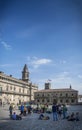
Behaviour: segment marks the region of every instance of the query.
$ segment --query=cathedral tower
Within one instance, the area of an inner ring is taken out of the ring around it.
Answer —
[[[25,63],[22,73],[22,80],[28,82],[29,80],[29,74],[28,69],[26,64]]]

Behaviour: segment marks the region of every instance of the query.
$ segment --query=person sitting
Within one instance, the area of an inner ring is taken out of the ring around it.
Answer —
[[[23,118],[19,115],[16,115],[15,111],[12,115],[12,119],[15,120],[21,120]]]
[[[79,118],[79,112],[76,112],[76,118],[75,116],[76,121],[77,121],[81,120]]]
[[[74,112],[71,114],[72,115],[68,117],[68,121],[75,121],[76,120]]]
[[[45,116],[42,114],[40,114],[39,119],[42,120],[49,120],[51,118],[49,116]]]
[[[12,119],[15,120],[16,120],[16,115],[15,111],[12,115]]]
[[[41,121],[44,117],[44,115],[42,114],[40,114],[39,118]]]

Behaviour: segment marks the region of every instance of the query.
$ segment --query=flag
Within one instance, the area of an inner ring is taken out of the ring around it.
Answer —
[[[48,79],[48,81],[53,81],[49,79]]]

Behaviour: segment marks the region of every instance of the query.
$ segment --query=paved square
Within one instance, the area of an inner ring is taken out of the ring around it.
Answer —
[[[0,107],[0,130],[82,130],[82,106],[70,106],[69,105],[68,110],[69,113],[74,112],[76,113],[78,110],[80,114],[80,121],[76,122],[77,121],[70,122],[72,121],[67,121],[67,119],[60,119],[57,121],[53,121],[52,114],[48,114],[49,117],[50,115],[50,120],[38,120],[39,114],[33,113],[30,115],[28,115],[21,120],[10,120],[9,117],[9,113],[8,108],[4,108]],[[19,113],[19,111],[16,112]]]

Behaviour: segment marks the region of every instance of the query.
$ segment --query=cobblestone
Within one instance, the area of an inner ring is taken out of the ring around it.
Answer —
[[[82,106],[72,106],[68,108],[69,113],[74,112],[75,112],[79,111],[80,115],[80,121],[76,122],[75,120],[74,122],[68,121],[65,119],[60,119],[57,121],[53,121],[52,116],[52,114],[47,114],[50,116],[50,120],[38,120],[39,114],[32,113],[31,115],[28,115],[21,120],[10,120],[9,117],[9,113],[8,109],[4,109],[4,111],[1,107],[0,110],[0,130],[82,130]],[[19,111],[15,111],[18,113],[19,113]]]

